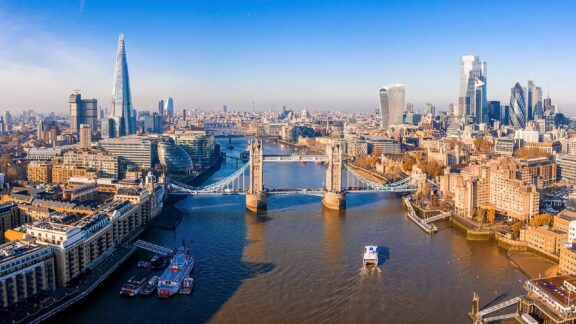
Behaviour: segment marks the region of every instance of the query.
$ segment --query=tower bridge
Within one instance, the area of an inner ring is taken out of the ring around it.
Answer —
[[[393,192],[400,193],[413,192],[426,181],[431,181],[422,179],[422,175],[409,177],[393,183],[381,184],[365,178],[352,169],[345,163],[340,145],[335,143],[326,148],[326,155],[263,155],[263,141],[257,140],[249,143],[248,148],[250,155],[250,160],[231,175],[215,183],[202,187],[193,187],[174,180],[169,180],[170,195],[246,195],[246,208],[253,211],[266,209],[268,196],[273,195],[299,194],[321,196],[323,204],[326,208],[338,210],[346,208],[346,194],[381,192]],[[266,189],[264,185],[263,162],[321,162],[326,165],[326,180],[323,188]],[[347,177],[347,188],[343,187],[342,181],[343,172]]]

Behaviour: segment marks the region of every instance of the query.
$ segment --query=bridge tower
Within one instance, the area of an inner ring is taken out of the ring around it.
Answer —
[[[246,193],[246,208],[255,212],[266,209],[267,205],[267,197],[264,191],[263,178],[263,144],[261,140],[258,140],[249,142],[248,150],[250,155],[249,166],[249,172],[250,178],[248,191]]]
[[[324,190],[322,202],[325,207],[330,209],[339,210],[346,208],[346,194],[342,187],[342,170],[343,156],[342,147],[338,144],[333,143],[326,148],[326,154],[328,158],[326,173],[326,182]]]

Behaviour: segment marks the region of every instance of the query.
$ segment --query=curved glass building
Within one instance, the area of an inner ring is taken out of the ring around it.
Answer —
[[[192,167],[192,160],[184,149],[176,145],[174,141],[170,138],[167,138],[162,141],[158,143],[158,155],[160,163],[167,168],[168,173],[175,174],[188,174]]]
[[[511,89],[511,93],[509,113],[510,123],[513,127],[524,128],[526,123],[526,118],[525,114],[526,110],[526,104],[525,99],[524,92],[520,84],[516,83],[514,87]]]
[[[212,163],[219,155],[220,153],[220,147],[219,145],[213,136],[204,135],[185,135],[176,137],[176,144],[185,150],[188,154],[191,159],[193,163],[208,164]]]

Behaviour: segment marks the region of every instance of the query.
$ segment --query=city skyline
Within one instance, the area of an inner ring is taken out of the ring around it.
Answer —
[[[102,107],[110,108],[110,72],[114,64],[112,58],[117,34],[125,33],[131,50],[132,97],[134,109],[155,111],[158,99],[170,96],[176,99],[176,110],[187,109],[219,110],[225,104],[232,110],[251,110],[253,100],[257,110],[280,109],[284,105],[297,109],[308,107],[312,110],[370,111],[379,106],[375,91],[385,84],[401,83],[406,85],[406,100],[422,111],[428,101],[445,112],[449,103],[458,104],[458,62],[463,55],[477,55],[491,65],[487,99],[508,102],[510,88],[517,82],[525,84],[529,79],[542,86],[544,98],[548,93],[564,113],[574,113],[576,103],[569,93],[574,86],[570,71],[561,64],[575,55],[575,49],[565,43],[574,22],[562,18],[574,10],[573,4],[558,2],[542,7],[531,1],[518,8],[514,2],[503,4],[492,2],[481,5],[487,19],[483,21],[482,32],[472,38],[454,22],[454,18],[470,9],[468,4],[460,4],[457,9],[442,1],[431,4],[367,2],[359,6],[337,2],[329,6],[318,4],[300,5],[265,2],[237,4],[229,3],[230,10],[223,10],[226,4],[173,3],[168,10],[158,13],[150,5],[145,8],[131,8],[130,4],[79,2],[66,2],[48,6],[40,2],[19,3],[7,0],[0,5],[0,26],[4,30],[0,43],[4,49],[0,54],[0,86],[3,90],[2,110],[16,111],[30,108],[43,112],[53,111],[63,113],[67,111],[67,96],[75,89],[97,99]],[[519,29],[518,22],[525,16],[546,17],[540,20],[532,19],[532,34],[516,33],[515,51],[504,50],[510,34]],[[124,12],[131,12],[129,22],[108,23]],[[171,21],[167,26],[158,26],[147,21]],[[513,17],[503,14],[513,9],[517,13]],[[540,39],[541,46],[531,46],[535,39]]]

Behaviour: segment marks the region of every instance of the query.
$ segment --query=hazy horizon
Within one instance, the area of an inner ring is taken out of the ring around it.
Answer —
[[[438,110],[447,110],[449,103],[458,103],[459,56],[473,54],[487,62],[488,99],[509,102],[510,88],[518,81],[525,86],[529,78],[542,88],[546,97],[549,85],[551,98],[567,115],[576,112],[576,99],[570,95],[576,84],[572,76],[575,69],[568,64],[576,54],[576,47],[569,41],[576,26],[572,18],[576,5],[567,1],[548,3],[525,1],[466,3],[455,1],[436,1],[432,4],[413,1],[365,1],[360,3],[309,1],[220,1],[216,2],[140,1],[18,1],[8,0],[0,3],[0,83],[2,99],[0,111],[30,109],[40,112],[68,113],[68,95],[78,88],[84,98],[97,98],[101,107],[110,107],[112,92],[114,64],[118,34],[124,33],[134,108],[138,110],[156,110],[158,100],[171,96],[176,109],[220,110],[223,104],[231,110],[251,110],[253,100],[257,111],[280,109],[285,105],[293,109],[357,111],[371,111],[378,107],[378,89],[385,84],[400,83],[406,85],[406,101],[414,104],[416,109],[423,110],[426,102],[434,104]]]

